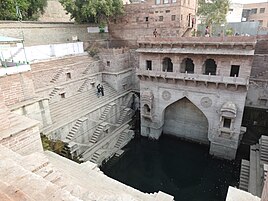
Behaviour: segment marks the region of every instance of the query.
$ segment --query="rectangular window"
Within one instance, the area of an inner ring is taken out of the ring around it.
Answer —
[[[164,5],[165,4],[169,3],[169,0],[163,0]]]
[[[170,10],[166,10],[166,13],[170,13]]]
[[[150,60],[146,60],[146,70],[152,70],[152,61]]]
[[[71,79],[71,73],[66,73],[66,76],[67,80]]]
[[[265,13],[265,8],[260,8],[260,13]]]
[[[230,128],[231,126],[231,119],[225,118],[224,117],[223,127],[226,128]]]
[[[110,67],[110,61],[107,61],[107,66]]]
[[[65,93],[61,93],[60,95],[62,99],[66,98]]]
[[[136,22],[139,22],[139,17],[136,17]]]
[[[156,4],[160,4],[161,2],[161,0],[156,0],[155,2]]]
[[[239,72],[240,66],[238,65],[231,65],[231,68],[230,77],[238,77],[239,76]]]
[[[159,21],[163,21],[163,16],[159,16]]]
[[[259,20],[259,26],[263,26],[263,20]]]
[[[181,15],[181,22],[183,19],[183,15]]]
[[[158,13],[158,11],[155,11],[155,13]]]
[[[149,17],[145,17],[145,21],[148,22],[149,21]]]
[[[172,15],[171,18],[172,21],[175,21],[176,19],[176,15]]]
[[[251,14],[256,14],[257,12],[257,8],[253,8],[255,9],[251,9]]]

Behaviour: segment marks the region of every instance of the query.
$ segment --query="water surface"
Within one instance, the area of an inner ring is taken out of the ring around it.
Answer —
[[[239,174],[239,162],[222,160],[214,158],[209,155],[209,147],[181,140],[172,136],[162,135],[160,140],[156,141],[145,138],[137,137],[130,142],[125,148],[125,153],[121,158],[112,160],[100,168],[105,174],[121,182],[147,193],[162,191],[175,196],[175,201],[224,201],[226,196],[229,185],[234,186],[238,186]]]

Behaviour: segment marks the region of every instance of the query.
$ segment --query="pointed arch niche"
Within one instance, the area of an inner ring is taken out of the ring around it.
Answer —
[[[217,67],[217,65],[214,59],[207,59],[204,64],[203,67],[203,74],[207,75],[211,74],[212,75],[216,75]]]
[[[169,72],[173,72],[173,64],[171,59],[167,57],[166,56],[163,60],[162,65],[162,70],[165,71]]]
[[[188,98],[185,97],[173,103],[166,108],[164,112],[164,120],[163,133],[173,135],[178,137],[183,138],[202,143],[207,144],[209,143],[208,136],[208,121],[206,117],[200,109],[191,102]]]
[[[185,72],[192,74],[194,73],[194,64],[192,59],[190,58],[185,58],[181,63],[180,68],[180,72],[183,73],[187,73]]]

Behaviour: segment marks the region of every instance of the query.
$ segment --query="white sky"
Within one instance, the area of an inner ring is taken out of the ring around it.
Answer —
[[[264,2],[268,2],[268,0],[230,0],[234,3],[240,3],[244,4],[249,3],[255,3]]]

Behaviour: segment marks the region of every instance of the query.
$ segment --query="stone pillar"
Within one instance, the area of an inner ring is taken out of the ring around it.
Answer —
[[[221,139],[217,138],[219,139],[212,139],[211,143],[210,144],[210,154],[215,156],[219,158],[222,158],[230,160],[234,160],[236,156],[236,152],[238,147],[238,141],[234,141],[225,139]]]

